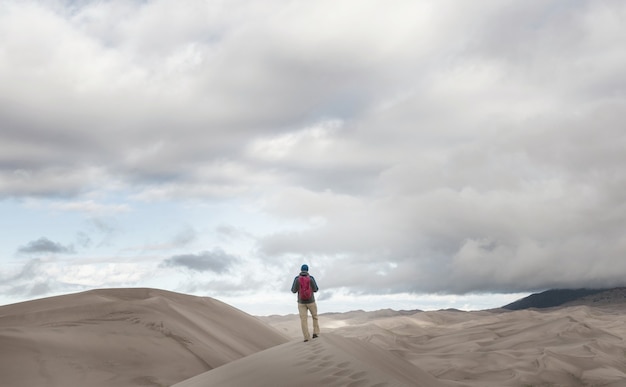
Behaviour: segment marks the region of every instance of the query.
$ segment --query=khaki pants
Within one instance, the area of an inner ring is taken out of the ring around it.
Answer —
[[[306,304],[298,303],[298,307],[302,330],[305,340],[310,340],[311,338],[308,327],[308,311],[310,311],[312,316],[313,324],[313,333],[317,335],[320,331],[317,312],[317,307],[316,303],[312,303]]]

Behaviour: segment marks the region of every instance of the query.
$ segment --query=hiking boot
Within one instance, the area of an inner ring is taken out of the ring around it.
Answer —
[[[312,339],[313,337],[313,339],[318,337],[318,334],[313,334]]]

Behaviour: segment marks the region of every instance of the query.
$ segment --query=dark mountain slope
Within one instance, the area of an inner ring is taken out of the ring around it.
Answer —
[[[502,307],[503,309],[514,310],[518,310],[532,308],[547,308],[560,306],[579,305],[603,305],[621,303],[626,302],[626,288],[596,289],[590,289],[582,288],[580,289],[555,289],[533,294]]]

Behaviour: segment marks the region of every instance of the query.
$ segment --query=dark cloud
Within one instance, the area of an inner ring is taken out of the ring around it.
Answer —
[[[223,224],[216,227],[215,232],[221,239],[230,240],[250,239],[254,239],[255,236],[243,229],[238,228],[228,224]]]
[[[84,232],[79,232],[76,234],[76,238],[77,244],[84,248],[88,248],[91,246],[93,242],[90,236]]]
[[[189,244],[197,239],[197,234],[196,230],[189,226],[187,226],[172,238],[172,244],[175,246],[184,246]]]
[[[50,273],[47,267],[49,263],[39,258],[29,259],[16,273],[0,274],[0,291],[4,294],[12,296],[18,299],[31,299],[35,297],[40,297],[55,292],[63,292],[84,290],[85,286],[65,283],[61,281],[54,275]]]
[[[33,297],[40,297],[51,292],[53,290],[49,284],[45,282],[40,282],[38,283],[32,284],[28,290],[27,296],[32,298]]]
[[[36,258],[30,260],[26,262],[19,272],[14,275],[8,277],[3,282],[7,283],[18,282],[26,282],[34,280],[34,279],[42,276],[43,272],[42,267],[44,263],[41,259]]]
[[[324,220],[307,230],[275,233],[260,239],[259,248],[268,258],[277,261],[293,256],[311,257],[323,263],[326,287],[378,292],[428,292],[449,293],[530,291],[555,287],[600,287],[607,284],[624,285],[623,235],[618,232],[626,222],[626,214],[619,196],[599,194],[607,191],[597,186],[592,188],[586,182],[578,184],[548,180],[530,184],[508,185],[482,192],[478,186],[469,186],[459,190],[443,189],[436,192],[398,195],[391,201],[364,198],[347,200],[338,195],[291,191],[277,198],[281,213],[291,218],[306,219],[315,214]]]
[[[87,231],[90,233],[85,236],[88,238],[88,243],[92,244],[94,237],[98,239],[97,246],[108,246],[113,245],[115,239],[121,232],[121,227],[115,218],[107,217],[93,217],[87,220]]]
[[[35,254],[44,253],[67,254],[71,254],[76,253],[72,245],[65,246],[57,242],[54,242],[44,237],[43,237],[30,242],[25,245],[18,248],[17,252],[21,254]]]
[[[167,267],[180,267],[195,271],[203,272],[208,271],[220,274],[228,271],[236,265],[240,260],[240,258],[229,254],[218,248],[209,251],[205,251],[197,254],[186,254],[174,256],[163,261],[162,266]]]

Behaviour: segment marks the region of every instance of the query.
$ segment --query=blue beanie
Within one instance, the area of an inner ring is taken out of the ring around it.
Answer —
[[[301,271],[307,271],[308,273],[309,268],[307,264],[303,264],[301,267]]]

